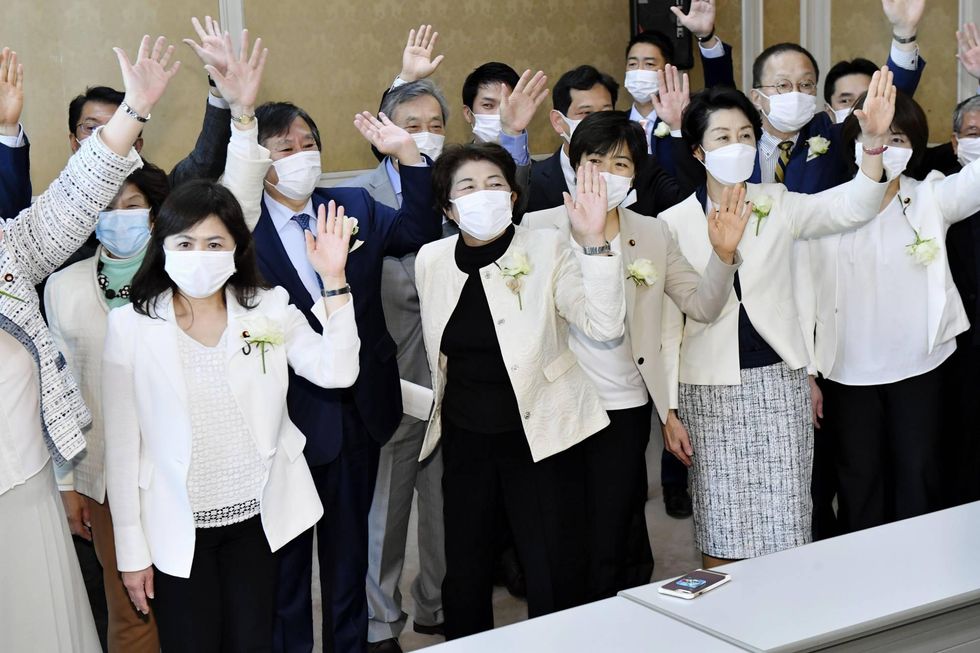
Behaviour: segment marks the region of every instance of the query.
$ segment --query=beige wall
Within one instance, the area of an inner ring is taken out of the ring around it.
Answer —
[[[763,37],[763,44],[765,48],[778,43],[789,42],[800,43],[800,0],[764,0]],[[856,0],[844,0],[852,2]],[[870,3],[870,0],[864,1]]]

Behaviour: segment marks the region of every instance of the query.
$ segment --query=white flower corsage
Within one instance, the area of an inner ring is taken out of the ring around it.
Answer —
[[[830,145],[830,141],[822,136],[814,136],[807,140],[808,150],[808,155],[806,161],[808,162],[828,152]]]
[[[908,255],[912,257],[915,262],[925,267],[934,262],[938,255],[940,250],[939,246],[935,238],[922,239],[918,230],[914,230],[915,238],[914,242],[906,246],[906,251]]]
[[[766,194],[753,199],[753,213],[756,217],[756,222],[755,235],[758,237],[762,222],[770,214],[772,207],[772,198]]]
[[[244,329],[241,335],[246,344],[242,351],[248,356],[253,345],[258,346],[261,356],[263,374],[266,373],[266,367],[265,358],[266,348],[284,344],[284,334],[281,326],[264,315],[253,315],[239,320]]]
[[[653,262],[645,258],[640,258],[629,264],[627,268],[628,278],[632,280],[636,286],[644,285],[651,286],[658,280],[659,276]]]
[[[521,292],[523,285],[522,277],[530,273],[531,269],[530,261],[526,254],[522,251],[514,251],[504,256],[499,263],[495,263],[500,270],[507,286],[518,298],[520,310],[523,310]]]
[[[353,239],[349,246],[349,252],[350,254],[365,243],[361,240],[353,238],[359,233],[359,229],[358,218],[350,216],[345,216],[345,221],[353,221],[353,225],[351,233],[351,238]]]
[[[664,138],[670,135],[671,130],[667,123],[662,120],[656,127],[652,134],[658,138]]]

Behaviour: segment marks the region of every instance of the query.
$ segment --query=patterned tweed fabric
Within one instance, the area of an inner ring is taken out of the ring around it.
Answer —
[[[691,484],[697,545],[703,553],[717,558],[740,559],[764,555],[808,543],[811,539],[811,483],[814,435],[811,419],[811,403],[806,369],[791,370],[783,363],[769,366],[742,370],[740,386],[679,385],[679,416],[688,430],[694,451]]]

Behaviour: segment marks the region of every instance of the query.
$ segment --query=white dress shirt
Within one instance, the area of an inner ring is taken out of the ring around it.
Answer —
[[[0,451],[7,450],[0,457],[0,464],[7,464],[18,467],[7,476],[29,479],[43,469],[49,458],[43,437],[40,416],[40,394],[37,365],[25,347],[5,331],[0,328],[0,409]]]
[[[569,347],[575,355],[579,363],[595,387],[605,410],[621,410],[642,406],[650,399],[642,376],[634,361],[628,326],[623,336],[607,342],[601,342],[590,338],[575,325],[569,324]],[[612,250],[618,255],[622,255],[621,238],[618,234],[610,243]],[[580,247],[573,239],[572,248]]]
[[[897,195],[874,221],[841,236],[838,263],[838,333],[836,358],[828,378],[839,383],[858,386],[891,383],[923,374],[936,368],[956,350],[955,337],[939,344],[929,354],[927,269],[906,253],[906,246],[914,241],[915,233],[902,213]]]
[[[308,200],[307,204],[301,211],[295,212],[272,198],[269,194],[265,193],[264,198],[271,218],[290,261],[314,302],[320,299],[320,288],[317,273],[307,257],[305,236],[303,228],[296,221],[292,220],[293,216],[305,213],[311,216],[311,228],[315,225],[316,214],[313,207],[312,199]]]
[[[574,199],[576,195],[576,170],[571,164],[568,154],[565,151],[564,146],[560,151],[560,165],[565,179],[569,194]]]
[[[22,125],[18,125],[19,130],[17,136],[0,135],[0,144],[12,148],[18,148],[23,146],[26,142],[24,129],[23,129]]]
[[[633,103],[629,117],[631,121],[638,122],[644,130],[647,144],[648,155],[652,153],[652,135],[657,118],[656,112],[653,108],[647,116],[643,116]]]

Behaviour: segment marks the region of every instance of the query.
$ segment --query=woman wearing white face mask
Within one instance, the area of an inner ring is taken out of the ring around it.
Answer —
[[[596,342],[572,324],[569,345],[597,390],[611,425],[584,441],[586,473],[590,600],[612,597],[620,590],[650,580],[629,577],[627,546],[632,519],[642,520],[647,488],[644,452],[649,441],[653,404],[658,407],[661,422],[667,418],[667,385],[661,352],[661,311],[665,294],[675,300],[694,320],[713,322],[727,301],[737,264],[735,250],[750,215],[746,204],[732,201],[709,225],[703,225],[716,255],[710,257],[703,279],[685,259],[664,223],[621,207],[632,181],[647,160],[644,130],[623,112],[606,111],[587,116],[576,131],[570,146],[570,158],[581,165],[596,164],[606,181],[608,197],[603,236],[614,251],[623,255],[623,276],[627,279],[625,335],[611,342]],[[522,225],[532,228],[556,229],[567,243],[571,224],[565,206],[525,215]]]
[[[914,178],[926,151],[928,136],[927,120],[921,108],[910,97],[900,94],[882,157],[889,183],[876,220],[854,231],[809,243],[816,294],[816,365],[826,379],[826,421],[839,436],[837,461],[839,521],[845,533],[919,515],[942,507],[940,444],[942,421],[942,365],[956,350],[956,336],[970,326],[947,263],[946,232],[951,225],[980,211],[980,163],[974,162],[950,177],[932,171],[922,182]],[[844,125],[845,144],[854,143],[856,164],[862,162],[870,151],[864,137],[858,135],[857,118],[848,118]]]
[[[189,650],[208,642],[208,648],[239,649],[272,639],[277,568],[272,553],[317,522],[323,510],[302,452],[305,439],[285,412],[289,368],[320,387],[349,387],[357,378],[359,341],[344,271],[353,224],[333,205],[319,213],[315,236],[307,234],[307,254],[325,287],[313,312],[324,326],[319,336],[282,288],[264,289],[256,267],[253,241],[238,201],[226,188],[207,181],[189,182],[171,193],[156,218],[144,262],[132,283],[131,304],[110,313],[103,361],[103,411],[105,422],[107,487],[112,506],[118,569],[134,606],[145,615],[152,599],[163,650]]]
[[[672,303],[664,308],[664,356],[670,380],[670,411],[665,431],[669,449],[691,469],[696,539],[708,567],[727,560],[760,556],[810,541],[810,487],[813,433],[807,368],[811,365],[808,341],[801,326],[794,283],[793,240],[813,238],[854,228],[874,218],[884,189],[880,154],[866,157],[861,171],[851,183],[814,195],[791,193],[782,184],[744,185],[754,166],[756,140],[761,131],[761,120],[745,95],[732,89],[710,89],[694,96],[683,117],[684,138],[707,169],[707,189],[661,215],[695,269],[704,269],[711,251],[702,221],[723,202],[725,191],[743,194],[754,211],[738,249],[744,260],[736,276],[735,285],[719,318],[708,324],[683,316]],[[877,73],[871,84],[873,98],[859,115],[865,142],[874,148],[883,142],[891,121],[895,93],[890,73]]]
[[[446,561],[443,595],[446,637],[456,638],[491,628],[495,516],[501,506],[506,513],[527,579],[528,609],[532,617],[573,606],[585,600],[585,556],[580,519],[584,485],[579,442],[609,424],[598,397],[566,344],[569,323],[598,341],[621,337],[625,312],[621,264],[601,235],[607,210],[606,185],[594,167],[579,171],[577,202],[566,197],[577,253],[556,233],[513,226],[510,215],[516,199],[514,162],[502,147],[487,144],[447,147],[433,171],[435,201],[459,227],[462,234],[425,245],[418,254],[416,269],[424,338],[432,376],[435,406],[422,449],[422,460],[442,441]]]

